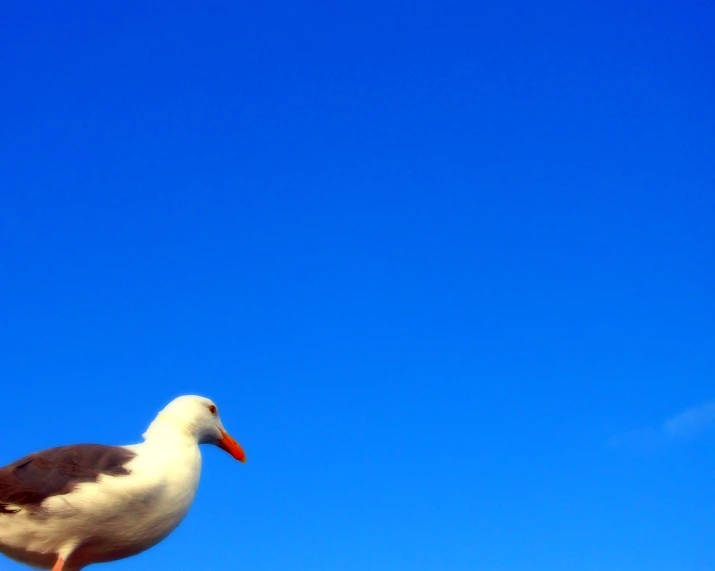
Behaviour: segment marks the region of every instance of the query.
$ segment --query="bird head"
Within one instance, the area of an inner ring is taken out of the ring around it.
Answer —
[[[170,402],[157,416],[148,432],[161,427],[179,431],[195,439],[198,444],[211,443],[222,449],[241,462],[245,463],[246,457],[242,448],[228,433],[222,423],[217,406],[211,399],[194,395],[185,395],[177,398]]]

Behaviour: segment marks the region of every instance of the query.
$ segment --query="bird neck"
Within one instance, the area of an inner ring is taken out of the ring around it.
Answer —
[[[197,487],[200,475],[202,462],[200,449],[196,438],[187,431],[179,430],[170,423],[154,420],[143,434],[144,442],[136,446],[144,466],[150,473],[159,474],[170,486],[186,491],[190,491],[191,499]]]

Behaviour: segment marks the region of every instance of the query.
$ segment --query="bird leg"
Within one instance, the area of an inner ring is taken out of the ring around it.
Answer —
[[[55,564],[52,569],[52,571],[62,571],[64,566],[65,561],[62,557],[58,557],[58,558]]]

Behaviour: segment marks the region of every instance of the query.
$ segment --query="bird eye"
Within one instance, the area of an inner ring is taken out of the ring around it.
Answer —
[[[216,415],[217,413],[217,407],[214,405],[209,405],[208,408],[209,412],[213,415]]]

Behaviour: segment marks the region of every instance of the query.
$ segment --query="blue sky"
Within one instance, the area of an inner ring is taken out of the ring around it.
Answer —
[[[250,462],[243,467],[217,449],[206,450],[201,490],[187,520],[167,541],[135,559],[107,565],[116,569],[366,570],[453,571],[706,571],[715,569],[715,159],[714,5],[686,2],[388,2],[10,2],[0,8],[0,239],[0,381],[2,388],[0,464],[42,447],[82,441],[134,443],[158,409],[178,394],[199,393],[216,399],[227,426],[246,449]],[[21,569],[2,558],[0,571]]]

